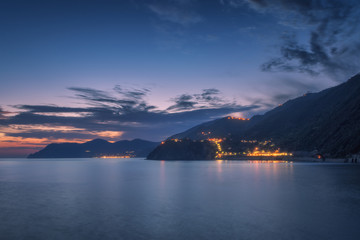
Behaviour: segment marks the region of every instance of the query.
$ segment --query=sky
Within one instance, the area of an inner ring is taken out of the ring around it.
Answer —
[[[308,92],[315,92],[340,84],[360,71],[360,2],[356,0],[143,0],[63,0],[59,1],[51,0],[2,0],[0,7],[0,157],[23,157],[40,149],[50,143],[73,142],[83,142],[96,138],[101,138],[111,141],[140,138],[147,140],[159,141],[203,122],[229,115],[248,117],[266,112],[279,104]]]

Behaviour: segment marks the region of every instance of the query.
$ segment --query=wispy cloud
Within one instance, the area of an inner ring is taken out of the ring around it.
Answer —
[[[203,89],[201,94],[183,94],[172,99],[175,104],[170,106],[167,110],[172,111],[178,111],[189,110],[209,108],[214,108],[235,107],[233,108],[240,107],[235,103],[230,103],[225,100],[221,95],[220,97],[220,91],[217,89],[212,88],[208,89]]]
[[[198,23],[203,21],[203,19],[200,15],[195,12],[193,8],[192,1],[164,1],[160,2],[155,2],[148,5],[148,8],[162,20],[181,25],[186,26]]]
[[[220,2],[236,7],[248,6],[258,12],[272,15],[278,18],[280,24],[290,27],[289,31],[293,33],[282,35],[282,44],[279,49],[279,56],[271,59],[260,67],[264,71],[273,71],[300,72],[312,75],[318,75],[324,73],[338,80],[342,81],[359,72],[360,64],[359,60],[360,48],[360,2],[355,0],[344,1],[340,0],[326,0],[322,1],[312,0],[227,0],[223,0]],[[300,28],[307,29],[309,37],[307,42],[299,41],[295,33]]]
[[[29,139],[39,139],[35,141],[41,144],[61,139],[67,139],[71,141],[87,140],[99,137],[109,140],[115,140],[137,138],[143,138],[153,140],[161,140],[173,134],[186,129],[202,122],[236,112],[244,112],[257,109],[257,105],[242,106],[234,102],[230,102],[223,97],[218,89],[205,89],[198,93],[181,95],[170,100],[173,104],[169,108],[162,110],[150,104],[146,100],[149,89],[125,89],[120,86],[115,86],[112,92],[108,92],[90,88],[72,87],[68,89],[74,93],[72,97],[82,101],[85,107],[75,107],[59,106],[51,104],[45,105],[15,105],[19,112],[10,116],[3,115],[1,110],[0,127],[2,134],[2,146],[8,146],[8,142],[16,139],[29,143]]]
[[[194,41],[200,41],[213,42],[218,38],[212,34],[203,34],[199,33],[199,37],[195,39],[192,31],[197,28],[207,20],[200,12],[203,3],[197,0],[173,0],[159,1],[153,0],[151,1],[144,1],[143,4],[145,7],[153,17],[152,25],[158,35],[156,42],[159,48],[165,50],[174,49],[179,50],[184,54],[189,54],[189,49],[185,46]]]
[[[0,118],[1,120],[4,116],[4,112],[0,106]]]

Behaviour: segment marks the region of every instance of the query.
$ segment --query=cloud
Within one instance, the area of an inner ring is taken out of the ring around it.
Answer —
[[[245,2],[244,0],[220,0],[220,3],[224,5],[229,5],[231,7],[237,8],[243,6],[244,6]]]
[[[264,63],[260,68],[264,71],[273,71],[296,72],[306,73],[312,75],[318,75],[324,73],[337,80],[343,80],[359,72],[360,65],[359,61],[360,47],[360,2],[355,0],[324,0],[322,1],[314,0],[233,0],[227,1],[223,0],[222,3],[237,7],[247,6],[259,12],[276,16],[279,20],[279,23],[290,27],[291,31],[296,32],[299,28],[308,30],[309,37],[306,43],[296,39],[296,34],[285,34],[282,38],[282,44],[280,47],[279,56],[275,57]]]
[[[323,88],[319,85],[319,83],[313,81],[309,82],[306,82],[302,80],[293,78],[285,77],[279,79],[278,80],[280,84],[281,85],[297,91],[298,94],[303,94],[306,92],[314,92],[318,91]]]
[[[197,103],[198,102],[194,101],[193,102],[194,98],[192,95],[184,94],[183,94],[173,99],[173,102],[174,100],[175,104],[167,108],[169,109],[166,110],[186,110],[193,109]]]
[[[197,100],[203,103],[207,103],[212,106],[215,106],[223,104],[225,101],[221,98],[219,96],[220,92],[219,90],[214,88],[209,88],[211,89],[204,89],[201,94],[196,94],[195,96]]]
[[[59,107],[55,105],[16,105],[15,108],[22,110],[26,110],[27,112],[40,113],[69,113],[78,112],[76,113],[83,112],[87,112],[88,110],[88,108],[83,108],[63,107]]]
[[[123,89],[118,85],[114,87],[115,93],[119,96],[112,96],[110,93],[99,90],[87,88],[73,87],[67,88],[75,93],[75,97],[84,101],[96,107],[104,107],[118,113],[132,112],[141,111],[148,111],[157,107],[149,105],[143,99],[149,91],[148,89],[137,89],[129,90]]]
[[[137,89],[127,90],[123,88],[120,85],[116,85],[114,88],[115,91],[120,94],[125,96],[126,97],[132,99],[140,99],[146,96],[150,91],[149,89],[145,88],[141,89]]]
[[[280,93],[281,94],[277,94],[273,96],[272,95],[272,99],[273,101],[281,103],[292,98],[293,96],[292,94]]]
[[[86,140],[100,137],[110,140],[141,138],[152,140],[160,140],[200,123],[206,121],[236,112],[242,112],[256,109],[260,106],[254,105],[244,106],[226,100],[220,93],[218,89],[211,88],[195,94],[183,94],[170,100],[175,103],[167,109],[161,110],[145,101],[150,89],[125,89],[120,86],[115,86],[112,92],[108,92],[90,88],[73,87],[69,88],[74,98],[83,102],[84,107],[75,107],[59,106],[51,104],[45,105],[20,105],[12,106],[20,110],[17,114],[0,118],[0,129],[6,138],[37,139],[48,139],[46,143],[51,140],[62,139],[82,139]]]
[[[0,119],[4,118],[4,112],[0,106]]]
[[[202,4],[200,1],[194,0],[169,0],[161,1],[152,0],[148,1],[143,1],[143,6],[157,19],[151,23],[159,37],[154,40],[160,49],[175,49],[180,50],[184,54],[189,54],[189,49],[185,46],[194,41],[194,37],[193,32],[194,28],[205,21],[204,17],[198,12]],[[211,41],[216,41],[217,36],[198,33],[200,37],[197,40],[210,42]]]
[[[277,104],[282,104],[290,99],[296,98],[310,92],[316,92],[324,88],[322,86],[319,82],[310,80],[306,81],[303,79],[292,78],[287,76],[285,77],[280,77],[275,80],[273,80],[273,85],[275,82],[277,86],[279,85],[283,87],[277,91],[275,89],[271,91],[274,94],[269,96],[270,98],[266,101],[269,103],[273,103],[275,107]]]
[[[307,93],[313,92],[317,92],[320,88],[316,83],[306,83],[302,81],[293,79],[286,78],[278,80],[280,81],[278,82],[283,85],[285,90],[287,86],[287,91],[275,94],[271,97],[272,102],[276,103],[277,104],[281,104],[289,100],[289,99],[293,99],[303,95]]]
[[[227,102],[224,98],[220,96],[220,90],[213,88],[203,89],[201,94],[183,94],[171,100],[176,103],[167,108],[168,111],[176,111],[191,110],[209,108],[225,108],[229,107],[236,108],[241,107],[235,103],[231,103]]]
[[[5,119],[7,114],[10,114],[12,112],[4,111],[2,107],[0,105],[0,120],[3,119]]]
[[[192,1],[165,1],[165,2],[149,4],[148,7],[151,11],[157,15],[161,20],[185,26],[198,23],[203,21],[203,18],[195,12],[192,5]]]

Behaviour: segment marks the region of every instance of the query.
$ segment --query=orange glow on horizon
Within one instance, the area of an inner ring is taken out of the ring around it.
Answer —
[[[34,124],[35,125],[12,124],[4,127],[0,127],[0,144],[1,154],[4,155],[11,154],[9,155],[27,154],[35,152],[43,148],[52,143],[78,143],[80,144],[98,138],[104,138],[110,142],[118,141],[119,139],[124,133],[123,131],[89,131],[83,128],[78,128],[70,126],[57,126]],[[70,138],[62,137],[58,138],[52,137],[55,133],[72,134],[77,134],[80,136]],[[37,137],[32,137],[31,132],[44,133],[45,138],[41,136]],[[22,136],[8,136],[14,134],[23,134],[29,134],[30,137]]]
[[[66,139],[62,138],[58,139],[44,138],[27,138],[19,137],[5,136],[1,136],[0,141],[0,148],[15,148],[19,147],[34,148],[44,147],[49,144],[54,143],[66,143],[64,142],[73,143],[81,143],[92,140],[93,139]]]
[[[122,155],[120,156],[102,156],[97,158],[101,158],[106,159],[121,158],[131,158],[131,156],[127,155]]]
[[[12,124],[7,127],[1,127],[0,130],[4,133],[20,133],[32,131],[45,131],[58,132],[56,131],[65,132],[69,132],[84,131],[87,129],[73,127],[69,126],[58,126],[42,125],[36,124],[32,125]]]
[[[92,133],[95,135],[97,135],[101,137],[114,138],[119,138],[125,133],[122,131],[100,131],[96,132],[89,132]]]

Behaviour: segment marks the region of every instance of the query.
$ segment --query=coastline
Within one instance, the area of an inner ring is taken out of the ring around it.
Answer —
[[[324,161],[321,159],[314,158],[310,157],[297,157],[277,158],[269,158],[261,157],[263,158],[257,157],[248,157],[244,158],[237,158],[229,159],[231,158],[217,159],[211,159],[203,160],[197,159],[199,160],[190,159],[192,160],[186,159],[181,160],[163,159],[149,159],[145,158],[144,160],[163,161],[248,161],[253,162],[251,161],[268,162],[295,162],[302,163],[300,162],[307,163],[312,163],[310,162],[317,163],[351,163],[350,161],[346,162],[346,158],[329,158]]]

